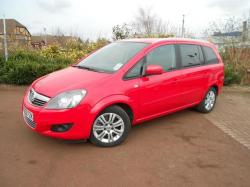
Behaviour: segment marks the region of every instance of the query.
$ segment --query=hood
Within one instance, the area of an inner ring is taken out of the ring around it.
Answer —
[[[89,71],[84,69],[80,69],[73,67],[68,67],[68,68],[54,72],[43,77],[34,82],[32,86],[35,90],[37,92],[50,97],[53,97],[62,92],[75,89],[84,89],[88,90],[88,87],[93,86],[98,87],[96,86],[102,85],[102,84],[107,78],[111,76],[111,74],[97,72]]]

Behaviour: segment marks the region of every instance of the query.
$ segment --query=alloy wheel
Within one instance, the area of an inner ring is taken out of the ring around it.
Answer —
[[[211,90],[207,93],[205,101],[205,108],[209,111],[213,108],[215,101],[216,96],[214,91],[212,90]]]
[[[102,113],[95,121],[93,127],[93,134],[95,137],[97,139],[103,143],[111,143],[117,141],[123,135],[125,126],[124,123],[123,119],[117,114],[113,113]]]

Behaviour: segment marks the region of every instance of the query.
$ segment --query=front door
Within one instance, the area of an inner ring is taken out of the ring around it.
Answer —
[[[157,47],[150,51],[146,56],[146,66],[149,65],[154,64],[162,66],[165,72],[159,75],[146,75],[140,78],[140,93],[139,97],[140,113],[140,118],[142,119],[170,111],[181,106],[183,103],[183,98],[180,98],[180,88],[178,84],[181,75],[177,69],[176,62],[176,51],[174,45],[163,45],[158,47]]]

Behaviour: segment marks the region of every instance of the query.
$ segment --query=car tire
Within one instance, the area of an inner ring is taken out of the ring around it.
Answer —
[[[131,123],[130,119],[128,115],[121,107],[115,105],[107,108],[97,116],[92,126],[92,129],[90,138],[90,142],[98,146],[104,147],[108,147],[115,146],[120,144],[127,138],[129,131],[131,127]]]
[[[217,94],[217,90],[213,87],[211,87],[206,94],[204,98],[200,104],[196,107],[196,110],[203,113],[208,113],[212,111],[216,103]]]

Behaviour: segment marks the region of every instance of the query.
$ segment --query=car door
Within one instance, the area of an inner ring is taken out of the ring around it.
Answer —
[[[195,103],[200,102],[204,94],[204,90],[206,87],[208,80],[206,74],[207,69],[204,65],[204,59],[201,47],[199,45],[187,44],[178,44],[177,47],[178,47],[178,51],[180,55],[181,65],[181,71],[182,76],[179,81],[179,85],[181,89],[180,92],[182,93],[182,97],[187,99],[184,101],[184,105],[191,105]]]
[[[183,98],[180,98],[180,88],[178,84],[178,80],[181,75],[177,69],[177,65],[176,50],[175,45],[162,45],[151,50],[145,57],[145,66],[153,64],[162,66],[165,72],[159,75],[146,75],[140,78],[140,89],[139,98],[140,118],[146,118],[173,110],[181,106]]]

